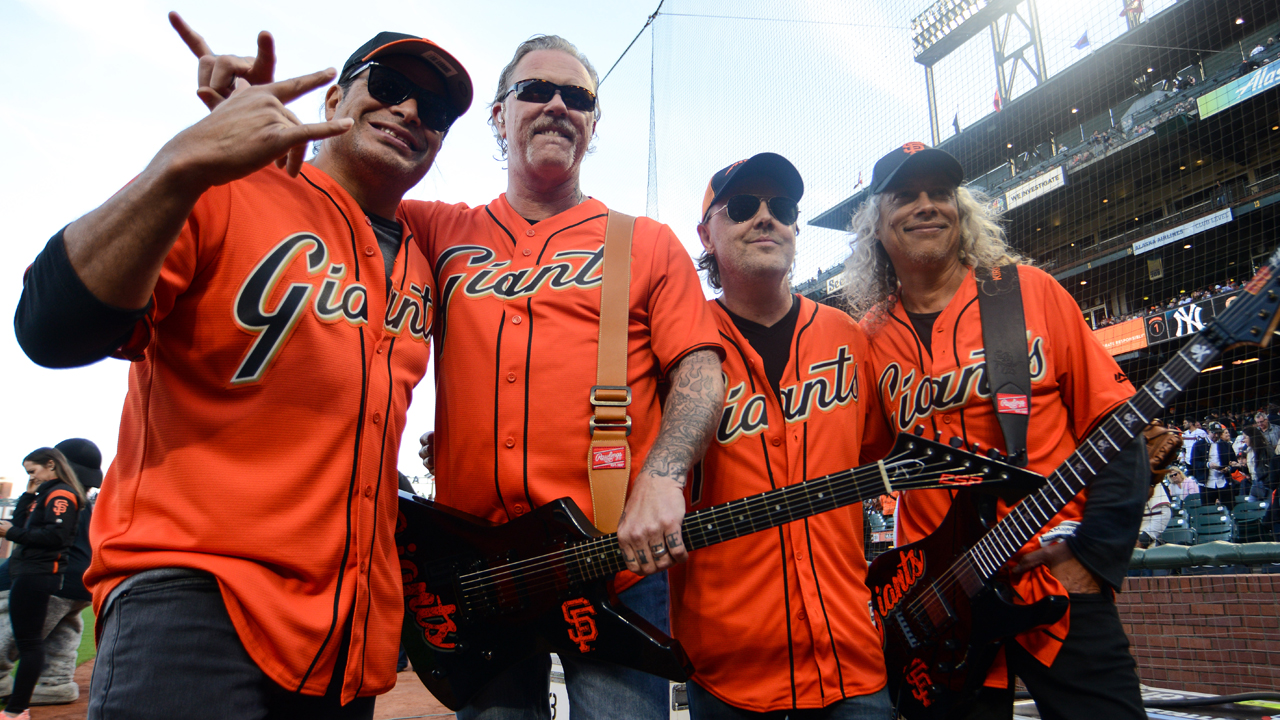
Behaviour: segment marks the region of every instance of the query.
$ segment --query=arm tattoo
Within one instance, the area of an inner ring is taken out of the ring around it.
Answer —
[[[704,452],[714,431],[724,399],[724,379],[717,353],[711,350],[698,350],[684,357],[671,374],[672,386],[664,407],[660,431],[644,463],[642,471],[670,479],[682,488],[685,484],[688,469]]]

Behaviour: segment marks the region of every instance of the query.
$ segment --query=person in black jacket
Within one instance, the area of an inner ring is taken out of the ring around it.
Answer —
[[[62,452],[53,448],[39,448],[22,460],[30,480],[26,491],[18,500],[12,521],[0,521],[0,533],[16,545],[8,567],[13,580],[10,595],[10,617],[20,661],[13,692],[3,714],[7,718],[29,719],[28,704],[44,664],[43,626],[50,596],[61,590],[69,557],[69,551],[75,539],[80,509],[86,505],[85,492]]]
[[[1213,422],[1208,426],[1209,440],[1200,439],[1192,446],[1191,459],[1191,469],[1193,474],[1204,488],[1203,497],[1205,503],[1231,505],[1237,483],[1227,474],[1231,472],[1231,463],[1237,460],[1227,436],[1225,427],[1219,423]]]

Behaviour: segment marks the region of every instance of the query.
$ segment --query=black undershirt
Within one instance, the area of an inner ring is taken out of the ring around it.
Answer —
[[[391,274],[402,243],[403,235],[401,224],[397,220],[383,218],[372,214],[367,214],[382,253],[387,283],[388,296],[391,288]]]
[[[921,343],[932,359],[931,342],[931,338],[933,327],[937,319],[940,315],[941,311],[930,313],[915,313],[907,311],[906,313]]]
[[[790,354],[793,336],[798,319],[800,304],[797,297],[793,296],[791,308],[783,318],[773,325],[767,327],[736,315],[727,308],[721,300],[716,300],[729,316],[734,325],[757,353],[763,362],[767,381],[781,402],[780,385]]]

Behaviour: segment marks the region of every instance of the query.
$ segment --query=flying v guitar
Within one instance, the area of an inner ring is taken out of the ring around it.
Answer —
[[[1044,486],[1024,499],[986,533],[976,522],[968,523],[968,515],[958,502],[932,536],[877,556],[867,575],[875,609],[883,629],[891,696],[897,699],[899,713],[910,720],[941,720],[959,715],[977,692],[1002,640],[1032,628],[1056,622],[1068,608],[1066,597],[1050,597],[1028,606],[1011,603],[1008,588],[992,579],[1014,554],[1071,501],[1108,462],[1154,418],[1159,417],[1190,383],[1228,347],[1247,344],[1267,346],[1278,322],[1280,253],[1278,249],[1227,309],[1185,345],[1137,393],[1108,416],[1050,476]]]
[[[690,663],[679,645],[611,597],[606,581],[625,567],[616,534],[601,535],[570,498],[561,498],[507,524],[497,525],[402,492],[396,535],[405,592],[404,646],[420,679],[445,706],[457,710],[501,671],[539,652],[589,656],[682,682],[689,676]],[[845,506],[894,490],[982,484],[1037,486],[1044,478],[1009,465],[914,436],[901,436],[885,460],[687,514],[682,525],[683,539],[691,551]]]

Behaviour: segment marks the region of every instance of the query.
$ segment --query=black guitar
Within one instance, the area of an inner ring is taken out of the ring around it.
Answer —
[[[682,647],[611,597],[606,581],[625,567],[616,534],[601,535],[571,500],[565,497],[501,526],[402,492],[396,538],[405,589],[404,646],[420,679],[445,706],[457,710],[499,673],[537,652],[588,656],[683,682],[692,669]],[[886,460],[712,507],[687,515],[682,523],[683,541],[691,551],[879,496],[887,491],[983,484],[1038,486],[1044,478],[1003,463],[909,435],[900,437]]]
[[[1226,348],[1244,344],[1267,346],[1278,322],[1280,253],[1278,249],[1227,309],[1195,336],[1130,399],[1109,415],[1049,477],[1045,485],[1022,501],[986,533],[963,500],[954,505],[938,530],[925,539],[878,556],[870,568],[867,581],[883,631],[891,697],[896,698],[899,713],[910,720],[941,720],[961,715],[972,702],[1003,639],[1059,620],[1069,605],[1066,597],[1050,597],[1031,605],[1013,605],[1008,587],[992,580],[999,569],[1086,486],[1087,482],[1153,419],[1159,416]]]

